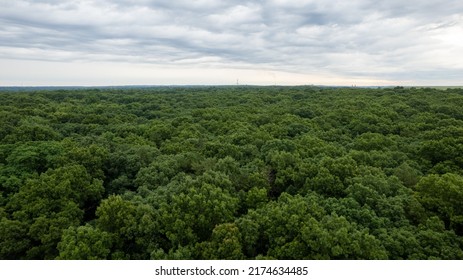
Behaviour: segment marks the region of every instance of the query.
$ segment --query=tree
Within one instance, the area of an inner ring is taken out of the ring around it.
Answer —
[[[462,259],[463,211],[463,112],[463,90],[451,90],[392,88],[322,88],[311,86],[293,87],[177,87],[84,89],[80,90],[0,91],[0,258],[9,259],[348,259]]]
[[[83,166],[77,165],[71,165],[55,169],[51,169],[40,175],[40,177],[28,180],[20,189],[18,193],[14,194],[7,205],[12,213],[12,217],[21,222],[27,224],[28,230],[28,234],[24,237],[29,239],[32,244],[38,244],[27,252],[28,258],[44,258],[51,259],[55,257],[57,253],[56,246],[61,238],[62,232],[70,226],[78,226],[82,220],[87,209],[91,210],[94,204],[98,202],[102,195],[103,191],[102,182],[96,179],[92,179]]]
[[[240,241],[241,239],[241,235],[238,228],[235,224],[231,223],[224,223],[216,226],[212,232],[211,241],[208,241],[198,244],[197,249],[199,251],[199,255],[201,259],[225,259],[236,260],[243,259],[244,255],[243,255]]]
[[[96,229],[90,225],[84,225],[86,226],[71,227],[64,231],[61,240],[58,244],[59,255],[57,259],[78,260],[86,260],[107,259],[110,255],[112,244],[112,236],[107,232]]]
[[[429,211],[438,215],[444,222],[447,228],[451,228],[458,232],[460,235],[463,234],[463,226],[462,222],[463,210],[463,177],[456,174],[449,173],[442,175],[434,175],[434,174],[423,177],[416,186],[418,198],[422,205]]]
[[[185,245],[206,240],[210,237],[215,226],[222,223],[232,221],[234,214],[238,207],[238,199],[232,196],[221,188],[207,183],[203,183],[199,185],[190,186],[178,194],[172,194],[167,201],[161,203],[159,211],[164,233],[172,243],[173,246]]]
[[[439,218],[434,216],[430,218],[418,228],[418,232],[416,233],[416,237],[420,245],[421,251],[412,258],[423,259],[429,259],[446,260],[459,259],[463,258],[463,244],[461,239],[451,231],[446,231],[444,224]]]
[[[6,260],[7,259],[24,259],[27,251],[31,246],[31,242],[27,235],[28,233],[28,227],[27,223],[14,220],[7,219],[6,217],[2,217],[0,221],[0,259]]]

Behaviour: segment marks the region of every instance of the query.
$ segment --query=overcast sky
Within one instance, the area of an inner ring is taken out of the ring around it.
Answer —
[[[463,0],[297,0],[244,1],[224,0],[100,0],[96,1],[34,0],[0,0],[0,86],[19,85],[112,85],[221,84],[290,85],[294,84],[357,85],[463,85]]]

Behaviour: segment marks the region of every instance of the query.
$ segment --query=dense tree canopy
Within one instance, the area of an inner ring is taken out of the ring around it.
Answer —
[[[463,259],[463,89],[438,89],[395,88],[238,87],[179,87],[4,91],[0,91],[0,259]]]

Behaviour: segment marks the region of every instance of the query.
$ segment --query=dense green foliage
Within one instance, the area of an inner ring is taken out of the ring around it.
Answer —
[[[368,259],[463,259],[463,109],[463,90],[327,88],[307,87],[165,87],[141,89],[93,89],[16,92],[0,92],[0,259]]]

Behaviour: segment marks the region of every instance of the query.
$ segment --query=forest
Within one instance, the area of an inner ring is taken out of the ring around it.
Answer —
[[[102,88],[0,91],[0,259],[30,260],[37,259],[236,259],[463,259],[463,89],[403,88],[342,88],[303,86],[298,87],[200,86],[192,87]]]

